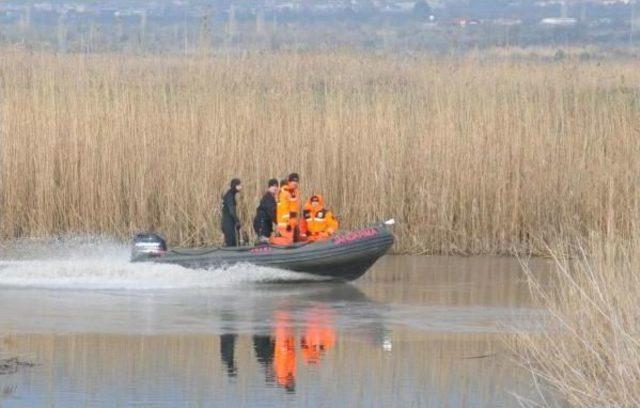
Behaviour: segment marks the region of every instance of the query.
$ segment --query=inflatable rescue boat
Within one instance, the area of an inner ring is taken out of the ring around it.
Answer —
[[[389,228],[394,222],[390,220],[374,226],[339,234],[327,240],[310,243],[299,243],[289,246],[262,245],[238,247],[217,247],[186,249],[168,249],[163,238],[156,234],[138,234],[134,237],[131,262],[151,262],[173,264],[195,269],[206,269],[227,266],[242,263],[271,267],[316,275],[332,280],[352,281],[360,277],[382,256],[387,252],[394,242],[394,237]]]

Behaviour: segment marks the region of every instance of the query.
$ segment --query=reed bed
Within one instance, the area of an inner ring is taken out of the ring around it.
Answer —
[[[562,254],[567,252],[566,248],[556,252],[555,261],[557,273],[555,283],[549,286],[541,285],[529,271],[529,277],[534,296],[542,307],[550,311],[550,325],[543,333],[519,333],[514,345],[521,362],[528,368],[539,384],[549,386],[572,406],[581,407],[634,407],[640,405],[640,323],[638,311],[638,296],[640,292],[640,257],[640,241],[637,235],[633,240],[621,240],[611,237],[591,238],[578,246],[580,257],[570,259]]]
[[[499,253],[542,250],[543,242],[568,234],[583,236],[592,231],[628,236],[640,204],[640,72],[634,62],[486,62],[472,57],[460,60],[419,57],[404,58],[348,53],[291,53],[202,56],[57,55],[8,49],[0,50],[0,230],[1,238],[73,233],[103,233],[126,237],[137,230],[153,228],[166,234],[175,245],[220,243],[219,202],[230,178],[239,175],[246,183],[240,210],[247,228],[267,179],[299,171],[304,193],[322,192],[347,229],[392,217],[399,221],[397,251],[417,253]]]

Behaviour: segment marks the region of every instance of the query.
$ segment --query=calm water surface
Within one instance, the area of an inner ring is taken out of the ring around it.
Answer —
[[[0,377],[0,407],[54,406],[59,407],[106,406],[316,406],[483,407],[518,406],[514,395],[531,396],[530,378],[513,363],[501,340],[513,329],[536,330],[542,313],[531,306],[528,290],[517,261],[508,258],[488,257],[471,258],[387,256],[364,277],[352,284],[293,283],[300,275],[270,269],[245,266],[215,271],[188,271],[178,267],[128,265],[124,248],[117,248],[97,259],[82,252],[43,258],[6,255],[0,261],[0,359],[15,356],[37,364]],[[286,282],[278,284],[260,283],[275,278]],[[542,272],[544,265],[539,261],[533,267]]]

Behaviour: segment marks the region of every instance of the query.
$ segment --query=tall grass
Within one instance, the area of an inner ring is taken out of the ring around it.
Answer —
[[[152,227],[165,233],[177,245],[220,242],[218,201],[230,178],[237,175],[246,182],[241,212],[247,226],[267,178],[299,171],[305,193],[322,192],[347,229],[394,216],[399,221],[397,250],[421,253],[475,253],[538,249],[532,236],[543,241],[569,231],[581,236],[592,230],[627,235],[640,205],[640,71],[633,62],[487,62],[471,58],[463,60],[432,60],[426,57],[406,58],[342,53],[272,54],[214,57],[96,55],[56,55],[0,50],[0,234],[3,238],[75,232],[103,232],[125,237],[134,231]]]
[[[640,293],[640,241],[637,236],[631,240],[620,240],[610,237],[597,239],[593,238],[579,246],[581,256],[571,259],[558,255],[555,260],[558,273],[554,285],[542,286],[529,274],[535,297],[543,307],[550,311],[550,329],[540,333],[521,333],[515,344],[517,353],[539,383],[553,388],[574,407],[631,407],[640,405],[640,324],[638,300]]]

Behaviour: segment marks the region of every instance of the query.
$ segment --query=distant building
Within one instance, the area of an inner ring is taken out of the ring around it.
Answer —
[[[469,26],[478,25],[482,24],[482,21],[477,19],[458,18],[460,19],[454,19],[452,22],[453,25],[462,26],[460,27]]]
[[[33,5],[34,10],[41,11],[51,12],[55,9],[54,8],[53,4],[44,2],[46,3],[37,3]]]
[[[551,18],[545,18],[540,21],[540,25],[544,26],[555,27],[574,27],[577,23],[577,18],[559,17],[553,17]]]
[[[506,27],[522,25],[523,23],[524,22],[520,19],[515,19],[504,18],[500,19],[496,19],[492,21],[493,24]]]
[[[415,2],[400,1],[388,4],[380,8],[380,11],[384,13],[408,13],[413,11],[415,4]]]
[[[615,22],[610,18],[599,18],[590,22],[589,25],[591,27],[596,27],[609,26],[613,24]]]
[[[299,9],[299,3],[287,2],[283,2],[285,3],[280,3],[275,5],[273,8],[277,11],[294,11]]]

